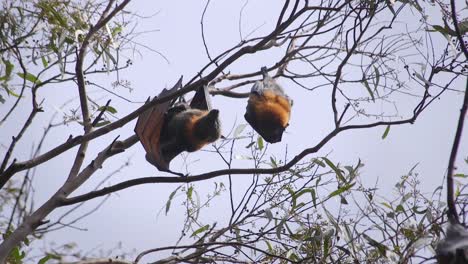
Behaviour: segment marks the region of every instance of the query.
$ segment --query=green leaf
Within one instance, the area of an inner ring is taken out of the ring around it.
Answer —
[[[453,175],[453,177],[466,178],[468,177],[468,175],[467,175],[460,173],[458,174]]]
[[[381,255],[386,256],[386,252],[387,248],[386,246],[378,242],[367,235],[365,234],[363,234],[363,237],[367,240],[370,245],[376,247]]]
[[[10,77],[13,69],[14,69],[14,66],[10,61],[6,60],[3,60],[3,61],[5,65],[5,76],[4,76],[7,81]]]
[[[46,56],[42,56],[41,59],[42,63],[44,68],[47,68],[48,67],[48,63],[46,58],[44,57]]]
[[[272,253],[273,251],[273,249],[270,243],[268,242],[270,241],[265,240],[266,245],[267,243],[268,252]]]
[[[236,241],[240,243],[242,243],[242,239],[240,235],[240,229],[236,226],[233,227],[233,228],[236,235]]]
[[[404,212],[405,211],[403,206],[400,204],[396,207],[395,212]]]
[[[192,200],[193,190],[194,190],[193,186],[190,186],[187,191],[187,198],[190,200]]]
[[[317,164],[322,167],[326,167],[326,166],[320,159],[314,158],[313,161],[313,163]]]
[[[307,188],[302,190],[298,192],[297,192],[292,195],[292,200],[293,206],[294,208],[299,206],[296,206],[297,200],[298,198],[307,193],[310,193],[314,204],[315,205],[316,203],[315,198],[316,200],[315,194],[315,190],[311,188]]]
[[[378,95],[379,95],[378,91],[378,87],[380,80],[380,74],[377,67],[375,66],[374,65],[374,69],[376,77],[375,85],[374,90],[377,94]]]
[[[346,183],[346,180],[341,170],[336,167],[328,158],[324,157],[321,158],[325,161],[325,162],[336,174],[340,181],[343,181],[341,182]]]
[[[274,159],[271,155],[270,158],[271,166],[274,168],[278,167],[278,165],[275,159],[275,157]]]
[[[390,209],[393,210],[393,209],[391,205],[385,202],[382,202],[381,204]]]
[[[115,27],[112,29],[111,35],[114,37],[119,33],[122,32],[122,28],[120,25]]]
[[[348,184],[336,190],[329,194],[328,198],[329,198],[342,194],[342,193],[347,191],[351,189],[355,184],[356,183],[351,183],[353,184]]]
[[[468,20],[462,22],[461,21],[458,25],[461,35],[463,35],[468,32]]]
[[[369,85],[369,84],[365,78],[365,75],[362,81],[363,85],[364,85],[368,92],[371,97],[372,101],[375,102],[375,98],[373,93]]]
[[[110,106],[102,106],[98,108],[97,111],[105,111],[109,112],[113,114],[116,114],[117,112],[117,111],[114,107]]]
[[[38,264],[44,264],[49,260],[53,259],[55,260],[59,260],[62,258],[59,256],[54,254],[48,253],[47,255],[42,258],[38,261]]]
[[[382,139],[385,139],[387,136],[390,130],[390,125],[387,125],[387,126],[382,136]]]
[[[286,218],[283,218],[277,226],[275,232],[276,230],[276,235],[278,239],[281,239],[281,235],[283,227],[286,221]]]
[[[291,197],[292,198],[293,198],[291,201],[292,203],[292,207],[295,208],[296,204],[296,199],[295,201],[294,197],[295,193],[292,189],[292,188],[288,186],[284,188],[289,192],[289,193]]]
[[[314,207],[315,209],[317,205],[316,200],[317,202],[317,198],[316,194],[315,189],[311,189],[312,201],[314,205]]]
[[[36,76],[30,73],[22,74],[24,73],[17,73],[18,76],[22,78],[35,84],[40,84],[41,82]]]
[[[14,97],[19,98],[20,96],[11,90],[6,87],[4,87],[7,92],[8,95],[10,96],[10,95]]]
[[[168,212],[170,208],[172,200],[177,192],[182,186],[180,186],[176,188],[170,195],[167,202],[166,203],[166,207],[165,214],[167,215]]]
[[[333,215],[323,206],[322,207],[327,217],[330,222],[334,226],[336,230],[341,230]]]
[[[210,227],[210,225],[207,225],[203,226],[196,230],[192,233],[191,237],[193,237],[203,232],[208,230]]]
[[[257,145],[260,151],[261,150],[264,148],[264,142],[262,137],[260,136],[258,136],[257,141]]]

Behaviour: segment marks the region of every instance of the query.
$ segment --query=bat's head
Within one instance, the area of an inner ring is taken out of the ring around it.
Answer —
[[[272,143],[276,143],[281,141],[282,140],[282,136],[285,130],[285,128],[284,127],[272,124],[270,124],[265,126],[264,127],[264,128],[258,131],[259,133],[267,142]]]
[[[217,140],[221,135],[221,127],[219,119],[219,110],[215,109],[211,109],[206,115],[199,119],[197,123],[197,127],[195,132],[199,138],[206,142],[211,143]]]

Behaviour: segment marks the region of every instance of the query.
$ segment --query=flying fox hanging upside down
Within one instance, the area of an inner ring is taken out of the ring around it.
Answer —
[[[166,161],[169,161],[179,154],[184,151],[193,152],[199,150],[204,146],[217,140],[220,136],[220,123],[218,118],[219,114],[219,110],[215,109],[209,110],[204,110],[192,108],[187,104],[183,103],[168,110],[165,119],[165,123],[162,128],[161,141],[161,151],[162,155]]]
[[[280,142],[285,129],[289,124],[291,111],[292,101],[285,93],[282,87],[272,78],[268,74],[266,67],[262,67],[263,81],[257,81],[251,89],[245,115],[244,116],[246,120],[267,142],[272,143]]]
[[[215,109],[211,109],[211,104],[206,86],[198,89],[190,104],[183,102],[174,105],[174,102],[166,102],[158,104],[141,114],[138,119],[135,131],[145,149],[147,162],[148,161],[162,171],[170,171],[169,166],[172,159],[184,151],[193,152],[200,149],[205,145],[216,141],[220,136],[220,131],[219,110]],[[176,85],[171,89],[164,89],[154,100],[160,97],[167,96],[176,91],[181,87],[181,78]]]

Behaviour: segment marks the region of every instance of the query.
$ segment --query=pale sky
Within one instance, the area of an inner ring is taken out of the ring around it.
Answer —
[[[342,132],[315,154],[306,158],[328,156],[331,160],[344,165],[355,165],[360,158],[365,165],[361,172],[361,180],[365,185],[382,187],[381,195],[391,195],[394,184],[418,162],[417,171],[420,175],[423,191],[431,192],[443,182],[463,94],[449,91],[427,109],[414,124],[392,127],[386,140],[380,139],[386,127]],[[120,77],[129,81],[134,89],[131,93],[121,87],[118,93],[137,102],[143,102],[147,97],[157,95],[163,88],[173,85],[180,76],[184,75],[184,83],[208,62],[200,35],[200,18],[206,1],[133,1],[129,8],[144,16],[156,15],[139,22],[136,32],[159,30],[141,35],[136,41],[162,53],[169,60],[170,65],[159,55],[141,46],[136,46],[143,56],[135,55],[132,68],[121,73]],[[57,244],[75,242],[85,251],[96,248],[109,249],[121,242],[126,252],[134,249],[138,252],[151,248],[173,245],[179,236],[184,218],[181,206],[182,199],[175,199],[168,216],[164,216],[164,207],[170,194],[179,184],[152,184],[130,188],[111,196],[99,210],[75,225],[88,231],[81,231],[68,228],[47,235],[45,242],[53,241]],[[270,154],[283,159],[286,147],[289,159],[305,148],[315,146],[333,127],[332,115],[328,90],[306,91],[280,77],[279,81],[294,100],[291,122],[281,143],[269,146]],[[205,34],[211,53],[216,55],[240,42],[239,23],[239,13],[245,1],[212,1],[205,18]],[[165,175],[145,161],[143,147],[138,143],[122,154],[116,156],[105,162],[103,170],[97,173],[73,195],[88,192],[108,174],[130,158],[131,164],[109,180],[105,186],[134,178]],[[36,206],[42,204],[66,179],[76,148],[38,167],[35,178],[36,190]],[[253,36],[260,36],[270,31],[276,23],[275,17],[281,7],[283,1],[249,1],[243,12],[242,31],[244,36],[259,26]],[[220,109],[224,134],[236,125],[245,123],[243,116],[247,99],[234,99],[217,96],[212,99],[214,107]],[[245,73],[254,71],[265,65],[271,66],[282,53],[284,48],[277,49],[245,58],[228,68],[233,73]],[[195,174],[224,167],[219,157],[209,152],[198,152],[188,155],[187,160],[190,164],[190,173]],[[78,96],[75,87],[45,87],[39,93],[45,100],[45,109],[50,111],[60,106],[63,100]],[[25,136],[26,140],[19,144],[14,156],[23,161],[29,156],[32,139],[37,138],[51,116],[41,114]],[[122,139],[132,135],[135,121],[122,128],[91,142],[86,160],[89,161],[117,135]],[[139,107],[139,103],[131,104],[95,88],[90,88],[91,95],[103,102],[110,98],[118,110],[117,116],[121,117]],[[77,135],[83,132],[78,124],[71,124],[68,131],[55,131],[46,141],[44,151],[62,143],[70,134]],[[228,193],[217,200],[204,212],[203,218],[223,222],[219,213],[228,208]],[[215,182],[227,182],[227,177],[223,176],[212,180],[199,182],[194,185],[200,196],[205,197],[213,188]],[[468,167],[462,160],[468,156],[468,142],[465,130],[457,161],[461,173],[468,173]],[[234,175],[234,190],[240,195],[252,176],[246,175]],[[10,122],[5,124],[9,135],[2,135],[1,143],[6,145],[19,128],[20,123]],[[412,112],[404,111],[415,105],[416,98],[401,98],[400,114],[406,117]],[[102,197],[88,202],[74,216],[79,215],[99,204]],[[107,87],[114,78],[112,74],[94,80]],[[173,161],[172,169],[185,172],[181,165],[183,160],[179,157]],[[251,167],[251,163],[243,160],[234,160],[235,167]],[[15,114],[14,119],[22,118],[30,112],[26,107]],[[237,148],[240,155],[247,151],[244,147],[248,141],[239,141]],[[66,207],[50,214],[51,221],[70,207]],[[459,80],[451,87],[463,91],[465,83]],[[435,42],[441,50],[444,42],[442,37]],[[244,92],[250,90],[250,85],[239,89]],[[205,150],[212,150],[212,146],[205,146]],[[5,106],[0,105],[0,112],[4,111]],[[252,131],[249,127],[243,133]],[[21,178],[21,172],[15,178]]]

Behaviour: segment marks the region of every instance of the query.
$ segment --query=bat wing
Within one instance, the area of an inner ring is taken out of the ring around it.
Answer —
[[[146,152],[146,159],[160,170],[165,171],[169,170],[169,163],[166,161],[161,153],[161,132],[164,124],[165,114],[172,104],[171,100],[163,103],[158,104],[144,112],[138,118],[136,126],[134,130],[143,146]],[[166,96],[178,90],[182,85],[182,76],[172,89],[165,89],[156,97],[153,100],[162,96]]]
[[[191,101],[190,106],[192,108],[194,108],[202,110],[208,110],[208,111],[212,109],[211,102],[209,95],[208,86],[203,86],[197,90],[194,96]]]

